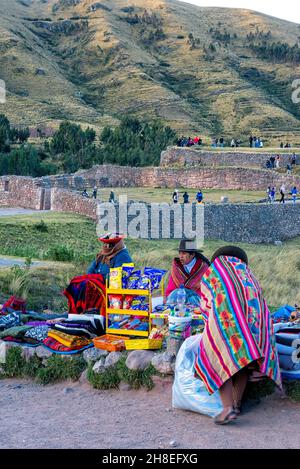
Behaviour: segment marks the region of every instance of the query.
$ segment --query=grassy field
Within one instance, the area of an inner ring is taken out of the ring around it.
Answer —
[[[113,190],[118,200],[120,195],[126,195],[129,200],[142,201],[151,203],[152,202],[162,202],[171,203],[173,191],[172,189],[155,188],[122,188],[119,187],[115,188],[104,188],[98,189],[97,197],[102,201],[108,201],[111,190]],[[266,198],[266,193],[263,191],[248,191],[232,190],[206,189],[203,190],[204,202],[209,203],[216,203],[220,202],[222,196],[228,196],[229,202],[236,203],[257,202]],[[190,202],[195,202],[195,198],[197,191],[196,189],[189,189],[179,188],[179,202],[183,203],[183,194],[186,190],[190,196]],[[92,187],[88,191],[90,197],[92,194]]]
[[[71,214],[59,214],[49,213],[24,216],[5,217],[1,218],[0,232],[0,255],[20,256],[26,258],[51,260],[56,262],[46,267],[39,268],[27,267],[27,289],[28,305],[34,309],[49,308],[60,310],[66,308],[67,304],[61,293],[73,276],[84,273],[88,265],[100,248],[100,244],[97,239],[95,223],[84,217]],[[247,251],[252,269],[262,285],[267,301],[273,308],[287,303],[291,304],[300,303],[300,238],[285,243],[280,247],[272,245],[257,245],[237,244]],[[169,269],[179,243],[177,240],[144,240],[128,239],[126,243],[136,265],[142,267],[147,265]],[[13,268],[0,270],[0,291],[3,300],[11,294],[15,279],[21,269]],[[225,243],[221,241],[206,240],[203,248],[205,256],[210,257],[216,249]],[[42,225],[48,231],[40,231]]]

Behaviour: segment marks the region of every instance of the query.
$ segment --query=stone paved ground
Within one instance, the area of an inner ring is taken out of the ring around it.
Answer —
[[[232,425],[217,427],[209,417],[194,413],[172,409],[171,402],[171,381],[165,385],[159,384],[150,393],[144,390],[134,391],[94,391],[88,384],[66,383],[43,387],[27,381],[17,380],[0,380],[0,448],[80,448],[113,449],[144,448],[148,449],[171,448],[170,441],[176,441],[178,449],[225,448],[300,448],[300,404],[293,403],[276,395],[264,399],[258,404],[248,404],[245,413]]]

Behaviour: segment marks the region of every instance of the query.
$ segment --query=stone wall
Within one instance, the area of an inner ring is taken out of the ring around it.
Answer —
[[[85,198],[80,194],[66,190],[55,188],[51,189],[51,210],[55,211],[64,212],[71,212],[80,214],[96,220],[97,208],[97,202],[93,199],[89,199]]]
[[[219,239],[230,242],[266,243],[293,238],[300,235],[300,204],[271,205],[265,204],[205,204],[204,209],[204,233],[206,238]],[[48,207],[55,211],[79,213],[97,221],[97,202],[93,199],[86,199],[76,192],[58,188],[47,189],[40,187],[41,181],[23,177],[12,176],[8,178],[0,178],[0,206],[22,207],[39,210],[45,208],[45,191],[51,191],[51,196]],[[148,216],[143,228],[147,225],[146,236],[151,240],[151,208],[150,204],[144,204]],[[176,220],[171,214],[170,231],[170,237],[174,238]],[[164,221],[163,215],[159,220],[158,236],[162,237],[162,230]],[[194,221],[195,219],[196,204],[191,204]],[[118,229],[119,211],[119,206],[116,205],[116,216]],[[128,220],[132,220],[135,216],[135,212]],[[184,205],[178,205],[182,210]]]
[[[37,210],[43,209],[43,197],[42,199],[43,189],[39,185],[37,180],[29,177],[13,176],[6,177],[0,177],[0,206],[8,205],[11,207],[20,207],[32,209]]]
[[[183,168],[189,166],[207,166],[211,167],[220,166],[225,166],[253,168],[265,168],[266,162],[272,155],[277,156],[273,153],[261,152],[259,150],[250,152],[240,150],[239,148],[235,150],[221,150],[213,151],[201,150],[200,148],[188,147],[168,147],[166,151],[161,153],[160,167],[179,167]],[[285,168],[291,157],[291,153],[287,152],[286,154],[280,154],[280,167]],[[296,155],[296,163],[300,165],[300,157]]]

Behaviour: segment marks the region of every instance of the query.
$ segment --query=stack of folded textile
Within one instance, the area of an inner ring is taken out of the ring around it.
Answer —
[[[92,339],[100,335],[104,334],[104,329],[102,323],[102,318],[98,315],[74,315],[70,314],[68,318],[61,321],[56,322],[52,324],[47,336],[43,341],[44,345],[53,350],[63,352],[79,350],[84,348],[92,344]]]
[[[279,362],[283,378],[300,379],[300,327],[291,323],[281,323],[274,326],[275,331],[276,345],[279,357]]]

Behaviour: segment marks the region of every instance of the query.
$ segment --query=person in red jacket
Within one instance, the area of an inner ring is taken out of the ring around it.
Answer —
[[[180,241],[179,249],[179,257],[177,257],[173,260],[168,284],[166,291],[166,298],[168,296],[182,285],[188,290],[196,292],[199,296],[200,292],[200,283],[203,275],[210,264],[209,260],[201,254],[203,251],[197,249],[196,244],[194,240],[184,239]]]

